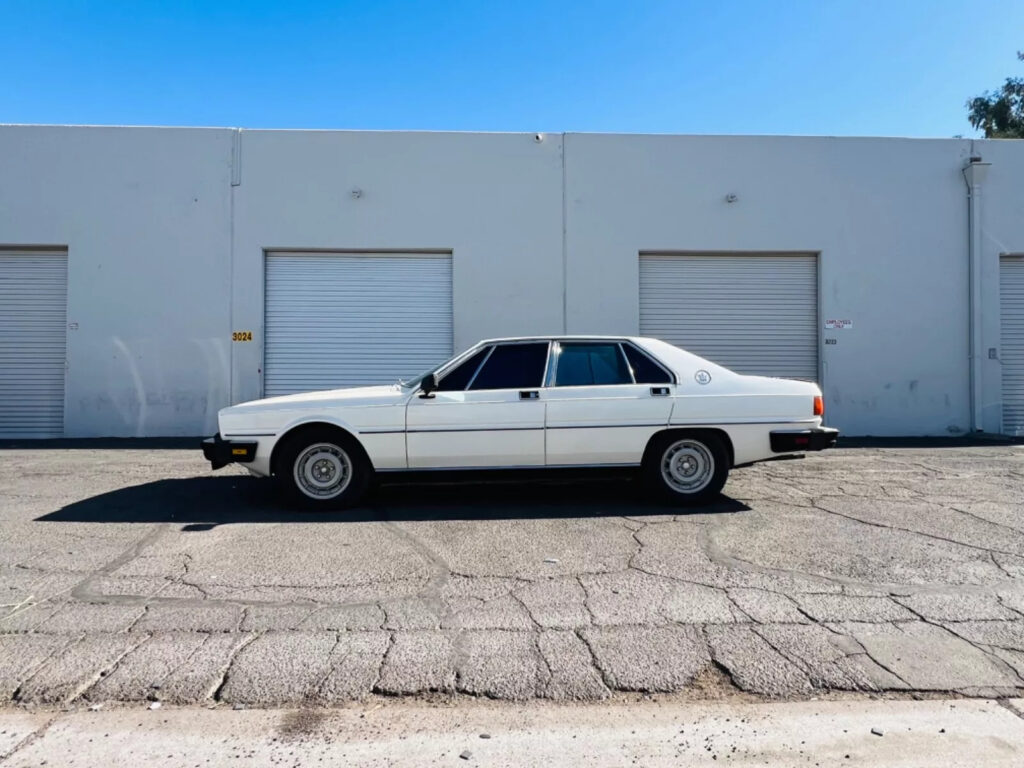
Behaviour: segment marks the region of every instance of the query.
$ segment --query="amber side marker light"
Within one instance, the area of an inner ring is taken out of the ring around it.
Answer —
[[[813,416],[823,416],[824,412],[824,404],[823,397],[820,395],[814,397],[813,410]]]

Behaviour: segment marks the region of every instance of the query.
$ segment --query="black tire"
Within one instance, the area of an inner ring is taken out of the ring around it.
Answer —
[[[652,439],[645,453],[642,466],[642,474],[645,486],[661,500],[684,506],[693,506],[707,504],[717,498],[725,484],[730,468],[729,454],[722,439],[713,433],[702,432],[684,433],[675,432],[657,435]]]
[[[289,504],[299,508],[317,510],[332,510],[348,508],[358,503],[366,494],[374,475],[373,468],[365,452],[355,439],[343,431],[326,427],[317,427],[302,430],[285,439],[275,457],[274,477],[283,495]]]

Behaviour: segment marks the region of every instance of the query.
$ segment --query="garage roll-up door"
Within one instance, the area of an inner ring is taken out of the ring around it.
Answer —
[[[1002,389],[1003,411],[1003,432],[1010,435],[1024,435],[1024,257],[1003,257],[1000,262],[1001,330]]]
[[[65,385],[67,278],[66,253],[0,251],[0,437],[33,438],[62,437]]]
[[[640,335],[659,338],[741,373],[814,380],[818,379],[817,260],[814,255],[749,254],[642,254],[640,258]]]
[[[451,356],[453,344],[452,315],[452,263],[450,254],[268,253],[266,258],[265,299],[264,395],[270,396],[322,389],[395,382],[398,378],[414,376]]]

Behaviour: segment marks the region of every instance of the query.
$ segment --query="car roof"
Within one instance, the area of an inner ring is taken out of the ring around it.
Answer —
[[[615,335],[566,335],[531,336],[509,337],[505,337],[486,339],[481,340],[478,344],[486,344],[506,342],[541,341],[582,341],[593,340],[616,341],[625,341],[642,340],[646,337]]]

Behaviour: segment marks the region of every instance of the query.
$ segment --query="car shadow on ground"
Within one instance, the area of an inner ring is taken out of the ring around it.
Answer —
[[[522,481],[512,482],[408,483],[383,485],[372,492],[364,504],[348,510],[316,512],[289,509],[270,480],[239,475],[161,480],[116,490],[78,501],[36,519],[50,522],[133,523],[184,523],[186,531],[203,531],[219,525],[244,523],[406,521],[531,519],[707,513],[725,514],[749,511],[749,506],[722,495],[714,503],[694,508],[667,506],[645,497],[637,482],[620,478],[565,481]]]

